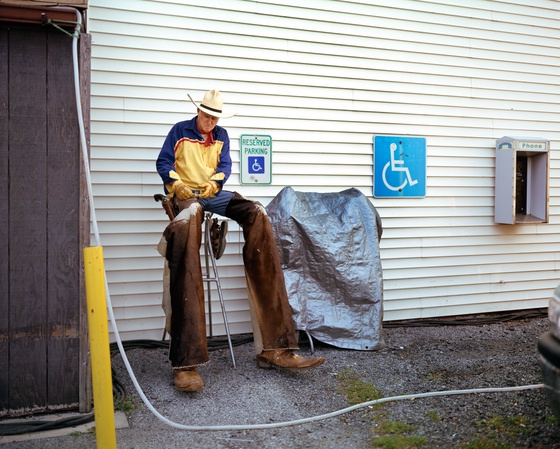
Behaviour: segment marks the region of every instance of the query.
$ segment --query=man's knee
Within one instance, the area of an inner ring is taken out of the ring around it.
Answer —
[[[194,198],[190,198],[185,200],[180,200],[175,197],[173,199],[173,205],[177,214],[178,214],[185,209],[190,209],[194,214],[198,208],[198,207],[202,207],[201,206],[198,200]]]
[[[235,191],[226,208],[226,216],[234,220],[242,225],[253,223],[255,219],[259,214],[266,215],[266,211],[262,205],[258,202],[244,198],[243,196],[236,192]]]

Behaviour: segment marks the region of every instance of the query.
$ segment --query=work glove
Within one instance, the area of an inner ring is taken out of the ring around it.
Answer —
[[[174,193],[177,198],[181,200],[184,200],[195,197],[194,193],[193,192],[186,184],[179,180],[177,180],[172,184],[171,189],[172,193]]]
[[[213,196],[218,192],[220,188],[217,182],[213,181],[209,181],[199,185],[200,190],[200,194],[199,197],[202,198],[207,198],[211,196]]]

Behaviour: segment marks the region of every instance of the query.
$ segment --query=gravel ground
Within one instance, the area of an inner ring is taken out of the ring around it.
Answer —
[[[385,349],[374,352],[343,350],[315,342],[316,354],[326,357],[326,363],[317,369],[296,373],[256,368],[252,343],[235,346],[237,369],[231,367],[229,348],[211,352],[211,362],[200,369],[206,388],[198,393],[181,393],[174,389],[166,348],[127,350],[130,362],[147,397],[163,416],[178,423],[195,426],[272,424],[326,414],[350,406],[343,379],[356,379],[360,385],[373,386],[385,397],[428,392],[482,388],[523,386],[542,383],[536,346],[539,335],[548,329],[547,318],[540,317],[487,324],[451,325],[435,325],[427,327],[393,326],[384,328]],[[127,399],[136,406],[128,413],[129,427],[117,430],[118,449],[197,448],[222,449],[315,448],[328,449],[385,447],[405,448],[420,447],[432,449],[445,448],[476,449],[560,448],[560,426],[548,405],[542,389],[507,392],[441,396],[393,402],[362,408],[323,420],[283,427],[253,430],[192,431],[175,429],[158,420],[141,401],[125,371],[120,354],[112,358],[117,377],[129,393]],[[4,448],[57,449],[96,448],[95,436],[91,432],[76,435],[5,444]],[[399,446],[387,445],[403,437],[417,437]],[[302,343],[301,355],[309,354],[309,346]]]

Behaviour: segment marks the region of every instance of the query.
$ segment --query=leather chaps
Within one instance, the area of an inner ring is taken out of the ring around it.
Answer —
[[[171,317],[170,328],[171,342],[169,355],[173,368],[197,366],[206,363],[209,359],[207,346],[203,280],[200,259],[200,252],[204,211],[200,203],[195,199],[176,202],[181,214],[165,228],[164,235],[167,242],[166,255],[170,271]],[[297,336],[287,295],[283,273],[273,231],[265,209],[260,203],[246,199],[235,191],[225,211],[225,216],[234,220],[242,227],[245,243],[243,249],[243,258],[248,289],[252,309],[259,327],[254,332],[260,331],[264,350],[285,349],[298,349]]]

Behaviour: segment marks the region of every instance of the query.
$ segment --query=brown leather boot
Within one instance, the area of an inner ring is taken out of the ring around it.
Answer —
[[[211,225],[210,230],[210,239],[211,243],[212,251],[216,260],[220,259],[224,252],[226,245],[226,238],[228,227],[228,222],[223,220],[220,225],[218,219],[214,218]]]
[[[188,368],[174,369],[174,384],[177,390],[182,391],[198,391],[204,388],[204,384],[200,375],[198,372],[196,367]]]
[[[268,369],[274,367],[292,370],[299,370],[313,368],[319,366],[324,363],[325,359],[323,357],[307,358],[294,354],[292,350],[279,350],[265,351],[263,350],[257,357],[257,361],[258,367]]]

